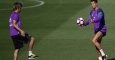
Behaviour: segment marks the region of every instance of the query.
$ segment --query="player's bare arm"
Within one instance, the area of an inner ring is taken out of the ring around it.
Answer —
[[[13,20],[13,27],[14,27],[20,32],[22,36],[25,36],[25,32],[17,26],[16,21],[17,20]]]

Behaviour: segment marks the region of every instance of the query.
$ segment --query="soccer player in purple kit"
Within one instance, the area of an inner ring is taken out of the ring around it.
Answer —
[[[34,43],[35,40],[33,39],[35,38],[30,35],[26,33],[25,32],[22,28],[20,20],[20,14],[22,7],[22,3],[18,2],[16,2],[15,4],[14,2],[13,10],[10,16],[10,21],[9,19],[10,26],[9,24],[10,30],[10,35],[13,41],[15,50],[14,51],[14,60],[17,60],[20,48],[21,48],[24,46],[22,45],[29,42],[29,48],[28,55],[28,59],[35,59],[36,55],[32,53],[32,50]]]
[[[96,0],[91,0],[91,5],[92,9],[90,13],[90,15],[88,19],[88,20],[85,21],[83,25],[86,26],[90,24],[91,23],[95,24],[94,25],[94,33],[95,33],[92,39],[92,41],[96,49],[98,55],[98,59],[101,60],[107,60],[107,56],[101,47],[101,43],[102,39],[106,34],[106,29],[107,31],[105,23],[104,13],[103,10],[99,7],[98,6],[98,1]]]

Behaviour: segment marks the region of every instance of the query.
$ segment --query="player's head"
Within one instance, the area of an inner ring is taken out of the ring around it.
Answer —
[[[23,6],[22,3],[18,2],[15,2],[13,7],[13,11],[18,10],[16,11],[21,12],[22,6]]]
[[[91,6],[94,10],[98,5],[98,0],[93,0],[89,1],[91,2]]]

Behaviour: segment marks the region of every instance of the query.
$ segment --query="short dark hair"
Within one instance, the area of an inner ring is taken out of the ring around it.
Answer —
[[[23,4],[19,2],[15,2],[13,8],[13,10],[17,10],[15,9],[20,8],[24,5]]]
[[[99,3],[98,2],[98,0],[91,0],[91,2]]]

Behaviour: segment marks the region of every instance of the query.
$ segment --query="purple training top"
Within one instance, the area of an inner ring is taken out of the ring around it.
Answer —
[[[20,33],[17,29],[13,27],[13,20],[15,20],[19,28],[21,28],[20,16],[19,13],[18,13],[14,11],[13,11],[10,16],[10,21],[9,19],[10,26],[9,24],[10,30],[10,36],[18,35]]]
[[[84,26],[85,24],[85,26],[90,24],[90,19],[94,20],[94,32],[99,32],[97,31],[106,32],[106,27],[105,22],[104,13],[102,9],[100,8],[96,9],[98,10],[91,10],[89,19],[85,21]]]

